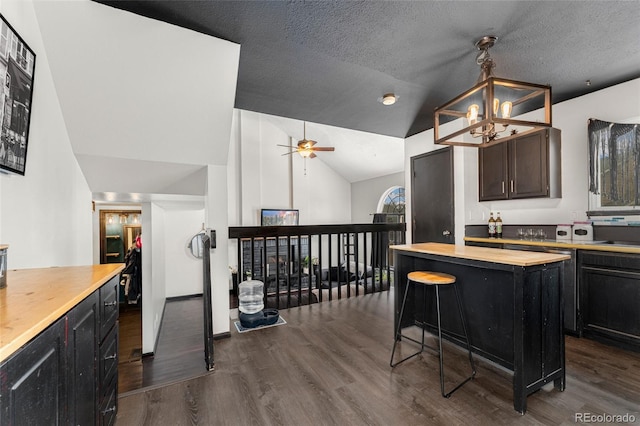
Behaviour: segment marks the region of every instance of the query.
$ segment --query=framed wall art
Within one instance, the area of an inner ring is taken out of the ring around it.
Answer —
[[[35,62],[35,54],[5,18],[0,13],[0,172],[4,172],[25,175],[30,120],[32,104]]]

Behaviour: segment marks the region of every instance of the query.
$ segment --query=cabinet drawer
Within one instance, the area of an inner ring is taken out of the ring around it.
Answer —
[[[116,275],[111,280],[101,287],[99,292],[100,294],[100,341],[103,341],[104,339],[115,324],[118,317],[119,310],[118,301],[118,292],[119,288],[118,275]]]
[[[118,360],[118,324],[117,322],[101,346],[99,352],[99,373],[98,378],[99,382],[100,395],[104,397],[109,384],[117,374]]]
[[[99,425],[111,425],[115,424],[117,412],[117,377],[114,377],[110,384],[108,385],[106,394],[102,399],[100,404],[99,421]]]
[[[581,251],[581,265],[586,266],[604,267],[614,269],[623,270],[640,271],[640,255],[617,253],[611,253],[592,251]]]

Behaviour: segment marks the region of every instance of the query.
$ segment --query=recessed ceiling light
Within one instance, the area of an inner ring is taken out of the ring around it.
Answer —
[[[392,105],[396,102],[398,98],[399,97],[392,93],[388,93],[384,95],[378,100],[383,104],[389,106],[387,105]]]

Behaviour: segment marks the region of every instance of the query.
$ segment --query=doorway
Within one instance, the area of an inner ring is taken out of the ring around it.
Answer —
[[[448,147],[416,156],[411,158],[412,193],[411,197],[412,225],[412,243],[428,242],[455,243],[454,228],[454,186],[453,163],[453,146]]]
[[[100,230],[100,263],[126,263],[125,269],[120,277],[121,281],[119,288],[119,333],[118,350],[119,362],[118,369],[119,393],[139,388],[142,382],[142,307],[141,288],[136,289],[138,295],[133,297],[132,284],[141,286],[141,248],[136,246],[136,239],[142,235],[141,210],[100,210],[99,222]]]

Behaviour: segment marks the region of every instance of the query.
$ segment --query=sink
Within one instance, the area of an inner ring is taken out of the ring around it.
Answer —
[[[614,240],[609,240],[605,241],[600,241],[596,243],[598,244],[617,245],[623,245],[640,246],[640,242],[619,241]]]

